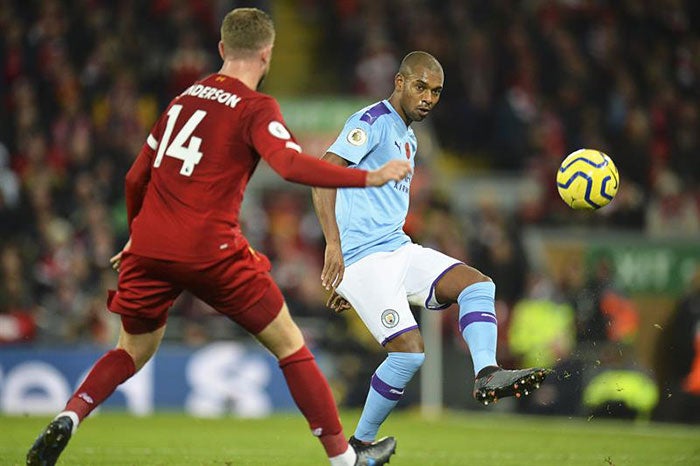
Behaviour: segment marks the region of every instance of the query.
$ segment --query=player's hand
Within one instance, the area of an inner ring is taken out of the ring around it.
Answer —
[[[327,290],[334,289],[339,285],[343,278],[344,270],[344,261],[340,244],[327,244],[325,251],[324,264],[321,277],[322,286]]]
[[[390,181],[400,181],[412,172],[411,164],[407,161],[399,160],[391,160],[377,170],[373,170],[368,173],[366,184],[368,186],[381,186]]]
[[[112,266],[112,267],[115,271],[119,272],[121,263],[122,255],[124,251],[128,251],[130,247],[131,243],[131,238],[129,238],[123,249],[112,257],[110,258],[110,262]]]
[[[336,313],[341,313],[351,307],[350,303],[346,299],[341,296],[334,290],[330,295],[327,301],[326,305]]]

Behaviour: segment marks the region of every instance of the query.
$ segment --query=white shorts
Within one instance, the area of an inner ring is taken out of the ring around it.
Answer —
[[[415,244],[409,243],[392,252],[380,252],[371,254],[348,266],[345,270],[343,279],[336,291],[351,304],[376,340],[383,345],[397,336],[418,327],[408,303],[433,310],[439,310],[449,306],[438,303],[435,297],[435,284],[449,270],[462,262],[438,251]]]

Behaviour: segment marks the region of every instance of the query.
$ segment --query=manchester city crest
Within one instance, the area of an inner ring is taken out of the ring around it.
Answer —
[[[392,328],[398,325],[399,319],[399,314],[395,310],[391,309],[386,309],[388,310],[383,311],[381,315],[381,321],[384,326],[388,328]]]

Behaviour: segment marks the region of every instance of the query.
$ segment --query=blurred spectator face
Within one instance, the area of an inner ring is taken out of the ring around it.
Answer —
[[[15,246],[9,245],[3,249],[0,255],[0,272],[5,279],[12,276],[17,276],[21,275],[22,265],[20,254],[18,249]]]
[[[398,67],[398,61],[391,49],[390,45],[384,40],[372,34],[367,40],[364,49],[363,55],[359,60],[355,69],[358,91],[363,94],[373,98],[382,98],[391,92],[392,84],[394,76],[393,72]]]

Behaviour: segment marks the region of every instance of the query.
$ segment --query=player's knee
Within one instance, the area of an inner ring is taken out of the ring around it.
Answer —
[[[468,272],[465,278],[465,287],[475,284],[480,283],[493,283],[493,280],[487,275],[483,273],[479,270],[475,268],[468,267]]]
[[[146,336],[141,336],[138,338],[129,338],[122,337],[116,347],[125,350],[133,360],[136,372],[138,372],[151,358],[155,353],[159,345],[160,339],[157,335],[150,335]]]
[[[420,332],[417,328],[413,330],[400,334],[385,344],[385,348],[388,352],[411,353],[420,353],[424,352],[424,343]]]
[[[154,350],[150,351],[145,348],[130,346],[120,347],[130,355],[134,363],[136,373],[148,362],[155,352]]]
[[[425,361],[425,353],[422,352],[418,353],[411,353],[393,352],[388,354],[388,358],[394,369],[409,374],[413,374],[417,372]]]

